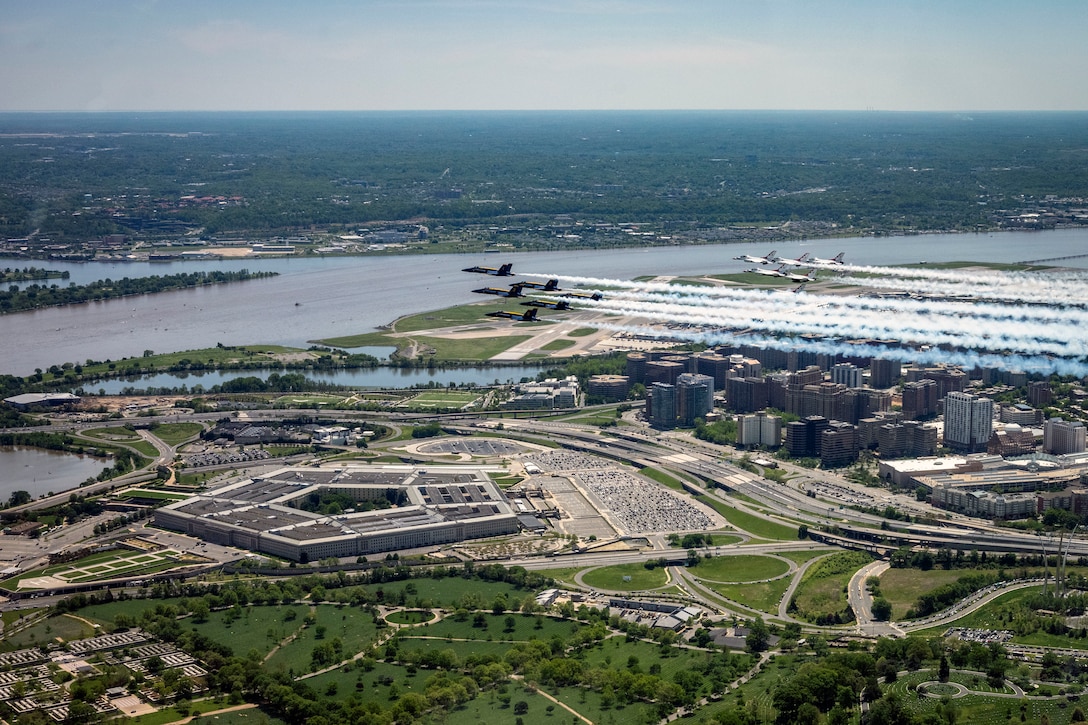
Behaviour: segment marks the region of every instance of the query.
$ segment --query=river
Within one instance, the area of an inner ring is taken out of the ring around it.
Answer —
[[[106,380],[90,383],[85,386],[86,392],[116,395],[126,389],[173,388],[185,385],[191,392],[199,385],[205,390],[230,380],[251,376],[266,379],[273,372],[277,374],[299,373],[316,382],[359,389],[364,388],[407,388],[419,384],[425,385],[432,382],[446,388],[449,384],[486,386],[496,383],[519,382],[524,377],[533,378],[544,367],[533,365],[529,366],[497,366],[432,368],[402,368],[386,367],[325,371],[315,370],[245,370],[209,371],[198,373],[166,373]]]
[[[27,491],[33,498],[74,488],[87,479],[97,476],[103,469],[112,464],[111,459],[77,455],[71,453],[16,446],[0,446],[0,502],[6,503],[15,490]]]
[[[1002,262],[1043,259],[1088,252],[1088,228],[1049,231],[976,234],[937,234],[899,237],[826,239],[754,245],[742,244],[496,254],[282,258],[151,263],[47,263],[48,268],[71,271],[71,282],[217,269],[271,270],[280,273],[279,277],[0,316],[0,373],[25,375],[54,364],[139,356],[146,350],[165,352],[232,344],[278,344],[305,348],[310,340],[368,332],[401,316],[480,300],[470,290],[493,278],[461,273],[461,268],[477,264],[496,265],[509,260],[517,273],[556,274],[627,279],[648,275],[696,275],[738,272],[751,265],[731,259],[741,254],[766,254],[773,245],[781,256],[798,256],[806,251],[825,258],[844,250],[850,264],[880,265],[967,260]],[[1088,258],[1060,262],[1066,266],[1086,267]]]

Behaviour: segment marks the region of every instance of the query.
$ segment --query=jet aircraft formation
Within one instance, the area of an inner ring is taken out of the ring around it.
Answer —
[[[545,293],[558,293],[563,291],[558,285],[558,279],[553,278],[544,282],[522,281],[513,283],[508,287],[484,287],[473,290],[474,293],[491,295],[507,298],[525,297],[525,290],[533,290]],[[538,309],[543,308],[560,311],[572,309],[569,302],[564,300],[534,298],[520,304],[530,308],[523,312],[502,310],[486,313],[486,316],[521,321],[536,321]],[[513,276],[512,264],[508,263],[497,267],[474,266],[462,269],[465,272],[483,274],[502,277]],[[603,296],[597,292],[567,291],[561,297],[601,300]]]

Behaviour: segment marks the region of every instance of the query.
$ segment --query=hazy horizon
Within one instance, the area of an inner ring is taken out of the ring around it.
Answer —
[[[514,1],[478,0],[331,0],[305,5],[279,0],[220,3],[198,0],[183,5],[152,0],[48,1],[12,0],[0,22],[0,112],[447,111],[628,111],[688,110],[1001,112],[1088,110],[1088,80],[1076,70],[1088,66],[1088,47],[1079,35],[1088,22],[1088,3],[1060,0],[1026,4],[1007,0],[947,2],[919,0],[891,5],[855,0],[747,2],[700,0],[672,4],[661,0]]]

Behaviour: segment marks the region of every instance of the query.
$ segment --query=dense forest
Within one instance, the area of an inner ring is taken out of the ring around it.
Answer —
[[[0,183],[0,231],[6,238],[45,237],[54,243],[99,238],[109,234],[144,236],[309,230],[314,225],[350,228],[395,220],[420,220],[448,230],[482,222],[513,233],[531,223],[553,223],[574,215],[583,236],[596,234],[592,222],[655,223],[681,230],[743,224],[817,222],[853,232],[990,228],[1012,211],[1044,202],[1053,206],[1086,195],[1088,127],[1083,114],[758,112],[525,113],[7,114],[0,116],[0,163],[7,171]]]

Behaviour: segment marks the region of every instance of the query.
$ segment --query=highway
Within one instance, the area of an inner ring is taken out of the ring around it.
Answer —
[[[1031,534],[999,529],[984,521],[933,511],[910,498],[856,485],[833,473],[783,465],[794,476],[789,484],[776,483],[726,462],[732,450],[693,439],[687,433],[663,433],[631,426],[603,429],[554,419],[503,419],[503,437],[550,442],[567,449],[579,450],[635,466],[670,471],[703,484],[684,483],[688,490],[714,496],[730,506],[789,527],[805,526],[831,544],[888,550],[901,546],[948,547],[958,549],[1041,553],[1044,540]],[[682,565],[687,550],[655,548],[646,550],[587,552],[546,557],[522,557],[497,560],[501,564],[521,566],[530,570],[640,563],[663,558]],[[903,626],[873,621],[865,580],[882,572],[888,563],[879,561],[857,572],[847,588],[848,600],[857,617],[856,632],[867,635],[899,635],[922,624]],[[335,417],[348,423],[374,419],[398,427],[428,419],[415,414],[377,415],[371,412],[262,410],[245,412],[243,417],[257,422],[309,414],[326,420]],[[695,580],[681,566],[670,567],[674,582],[709,609],[748,617],[758,613],[742,605],[728,602]],[[809,539],[756,544],[742,543],[714,547],[702,552],[717,556],[808,551],[819,545]],[[849,507],[851,503],[865,501],[881,510],[889,504],[938,520],[937,525],[894,521]],[[50,534],[48,551],[90,540],[90,524]],[[473,435],[482,431],[477,424],[489,415],[436,416],[446,429]],[[134,472],[117,479],[79,489],[80,494],[89,494],[154,478],[154,465],[148,470]],[[224,414],[172,414],[139,422],[211,422]],[[176,450],[145,430],[139,435],[154,445],[158,454],[155,465],[171,463]],[[12,513],[66,502],[72,491],[67,491],[8,511]],[[777,609],[778,619],[790,621],[785,609],[808,563],[800,568]],[[192,550],[203,545],[182,535],[166,533],[163,543]],[[63,423],[41,428],[50,431],[77,431],[113,423]],[[218,546],[213,559],[225,561],[245,556],[245,552]],[[44,544],[21,553],[24,563],[48,554]],[[1079,538],[1070,545],[1072,555],[1088,554],[1088,543]],[[742,539],[751,538],[751,532],[739,531]],[[741,496],[726,496],[725,490]],[[829,527],[836,533],[821,533]]]

